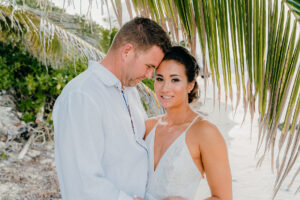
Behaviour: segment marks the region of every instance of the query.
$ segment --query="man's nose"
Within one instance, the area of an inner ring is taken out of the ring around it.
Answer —
[[[146,77],[149,79],[151,79],[153,75],[154,69],[155,68],[149,68],[146,72]]]

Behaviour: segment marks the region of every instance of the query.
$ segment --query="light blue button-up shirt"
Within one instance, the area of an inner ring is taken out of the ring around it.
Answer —
[[[97,62],[90,61],[88,69],[79,75],[66,85],[61,94],[56,101],[53,112],[53,116],[55,139],[55,156],[56,166],[62,198],[68,200],[132,200],[134,195],[144,197],[148,173],[148,160],[146,144],[143,139],[145,131],[145,127],[144,122],[146,118],[145,112],[141,104],[137,90],[133,87],[125,88],[125,97],[130,109],[135,131],[135,135],[132,128],[130,116],[123,98],[121,90],[121,83],[112,73]]]

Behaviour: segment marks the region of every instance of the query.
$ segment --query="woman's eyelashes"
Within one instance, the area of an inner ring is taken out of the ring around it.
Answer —
[[[178,78],[173,78],[172,77],[171,82],[180,82],[180,79]],[[165,80],[161,77],[156,77],[156,81],[161,82]]]
[[[163,81],[163,78],[159,77],[156,77],[156,81],[160,82]]]
[[[180,82],[180,79],[178,78],[174,78],[170,81],[175,82]]]

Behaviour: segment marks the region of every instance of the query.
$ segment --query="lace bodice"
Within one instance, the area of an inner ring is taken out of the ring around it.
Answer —
[[[185,141],[186,132],[194,122],[200,116],[197,116],[190,124],[186,130],[176,139],[166,151],[161,158],[154,172],[154,149],[155,133],[158,122],[149,134],[146,139],[146,144],[148,145],[149,153],[149,171],[150,171],[145,198],[145,200],[160,200],[167,197],[172,196],[180,196],[185,198],[188,200],[193,200],[194,197],[201,179],[201,174],[195,164],[190,154],[189,150]]]

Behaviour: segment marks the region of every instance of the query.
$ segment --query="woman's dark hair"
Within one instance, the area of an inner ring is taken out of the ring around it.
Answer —
[[[199,65],[198,65],[196,60],[189,52],[186,48],[179,46],[172,46],[167,52],[164,57],[162,61],[167,60],[172,60],[176,61],[184,66],[185,68],[186,75],[189,83],[193,82],[194,81],[195,82],[194,87],[188,95],[188,102],[190,103],[199,98],[198,84],[197,83],[196,79],[199,74]]]

